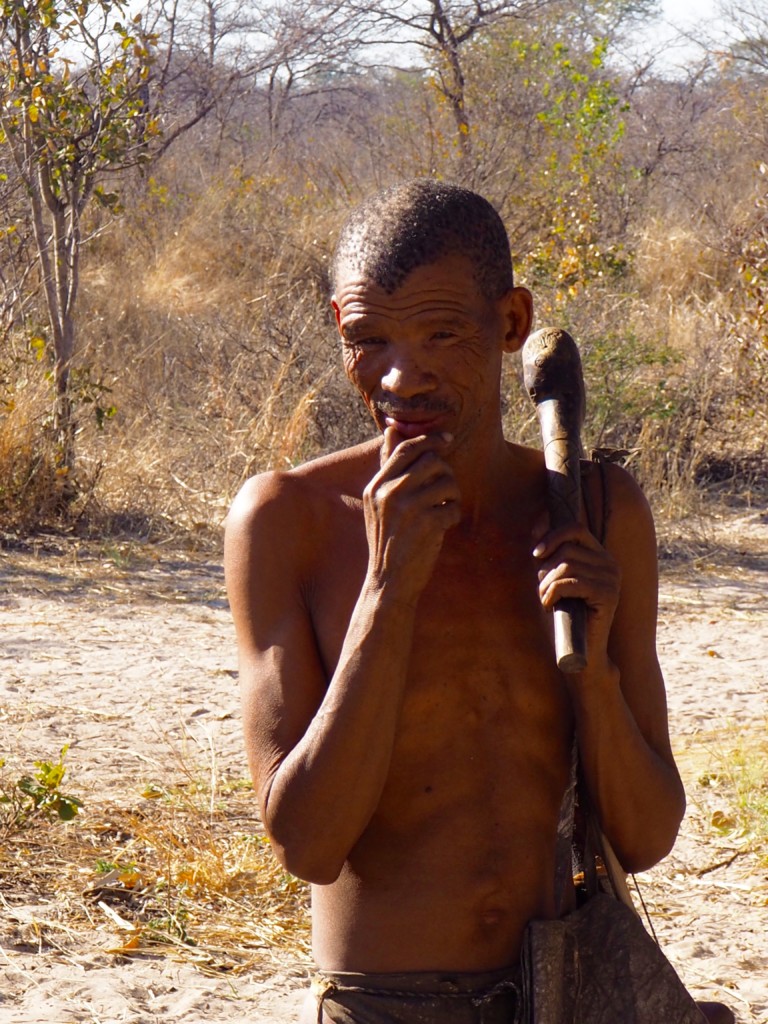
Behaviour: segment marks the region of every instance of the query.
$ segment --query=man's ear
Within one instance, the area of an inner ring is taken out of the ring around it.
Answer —
[[[533,299],[529,289],[522,287],[513,287],[502,299],[504,315],[507,327],[503,344],[504,351],[510,353],[517,351],[522,347],[530,331],[533,317]]]

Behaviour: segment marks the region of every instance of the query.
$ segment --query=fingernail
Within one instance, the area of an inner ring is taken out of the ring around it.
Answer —
[[[535,557],[539,557],[544,553],[545,547],[543,543],[538,543],[531,554]]]
[[[448,443],[452,442],[454,438],[453,434],[446,432],[442,432],[441,436],[444,441]]]

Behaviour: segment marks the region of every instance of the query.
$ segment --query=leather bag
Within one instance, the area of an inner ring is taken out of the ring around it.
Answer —
[[[574,749],[571,783],[565,795],[558,828],[558,849],[556,857],[556,891],[558,907],[579,902],[578,908],[553,920],[533,920],[525,930],[522,954],[522,1024],[706,1024],[706,1020],[653,937],[646,930],[631,901],[624,876],[584,799],[579,800],[584,826],[584,840],[577,838],[574,829],[577,785],[577,753]],[[578,889],[574,885],[574,865],[582,867]],[[584,797],[585,787],[581,785],[580,798]]]
[[[558,920],[530,922],[526,932],[522,957],[523,971],[523,1006],[527,1016],[520,1024],[705,1024],[705,1018],[655,941],[648,933],[636,913],[607,893],[596,893],[579,909]]]

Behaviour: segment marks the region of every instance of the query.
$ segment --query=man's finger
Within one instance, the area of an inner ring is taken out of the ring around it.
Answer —
[[[402,450],[403,455],[407,455],[414,460],[426,448],[437,448],[438,452],[453,440],[452,435],[447,433],[435,434],[427,434],[413,438],[406,438],[398,432],[395,427],[389,426],[384,430],[382,446],[380,452],[380,463],[382,468],[395,453],[398,449]]]
[[[537,538],[534,532],[534,538],[536,545],[533,550],[533,555],[538,559],[546,559],[562,547],[575,544],[584,549],[599,552],[604,548],[585,525],[580,523],[573,523],[552,530]]]
[[[380,464],[383,466],[391,456],[397,446],[403,439],[394,427],[388,425],[383,434],[383,441],[380,453]]]

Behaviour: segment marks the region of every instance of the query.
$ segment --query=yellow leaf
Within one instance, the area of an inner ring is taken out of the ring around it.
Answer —
[[[105,949],[104,952],[119,955],[137,949],[140,943],[141,934],[141,930],[136,930],[133,935],[124,942],[116,946]]]
[[[134,869],[129,869],[127,868],[119,873],[119,880],[126,889],[131,889],[136,888],[141,879],[140,873]]]
[[[728,831],[735,828],[735,821],[733,817],[720,810],[716,810],[711,817],[711,822],[712,826],[721,831]]]
[[[34,123],[38,122],[39,113],[38,108],[31,104],[28,108],[28,115],[30,120]]]

